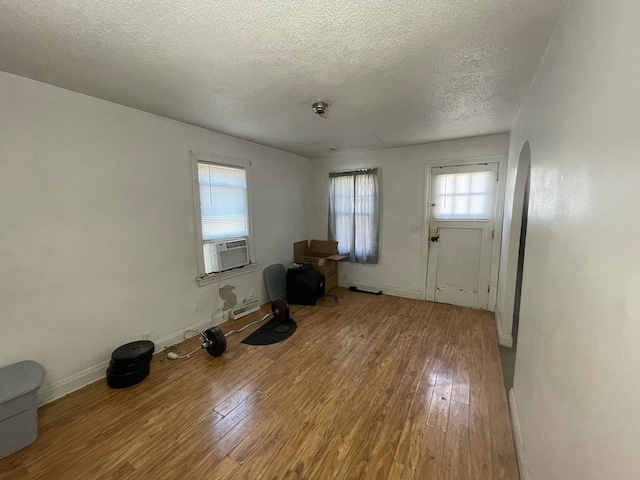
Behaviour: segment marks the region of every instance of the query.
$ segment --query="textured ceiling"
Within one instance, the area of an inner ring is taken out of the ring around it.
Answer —
[[[0,0],[0,69],[79,92],[311,157],[342,151],[382,148],[508,131],[529,87],[565,0],[216,0]],[[326,120],[313,114],[309,104],[325,99],[330,105]]]

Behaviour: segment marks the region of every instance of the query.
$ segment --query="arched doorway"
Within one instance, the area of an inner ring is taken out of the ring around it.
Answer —
[[[516,182],[516,194],[518,194],[518,186],[521,187],[521,193],[522,203],[520,219],[521,219],[516,282],[512,327],[513,348],[517,348],[517,343],[520,315],[520,308],[522,289],[522,283],[526,242],[529,204],[530,182],[531,163],[530,148],[529,142],[525,142],[520,154]]]
[[[517,267],[513,300],[512,333],[512,348],[500,347],[500,352],[504,381],[507,392],[513,387],[513,383],[519,326],[523,275],[529,206],[530,177],[531,167],[531,158],[529,142],[525,142],[521,150],[518,163],[514,193],[514,199],[512,231],[517,231],[520,235],[512,237],[512,241],[519,241]]]

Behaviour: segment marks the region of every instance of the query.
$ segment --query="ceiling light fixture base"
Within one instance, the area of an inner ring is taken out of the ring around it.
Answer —
[[[312,104],[312,108],[313,112],[321,116],[322,116],[327,112],[328,108],[328,104],[322,101],[320,101]]]

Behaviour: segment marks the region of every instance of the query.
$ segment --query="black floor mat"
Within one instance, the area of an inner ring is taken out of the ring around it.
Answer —
[[[280,321],[279,319],[273,318],[242,341],[242,343],[253,345],[267,345],[277,343],[290,337],[296,331],[297,325],[295,321],[290,318],[284,321]],[[279,332],[275,329],[282,325],[286,325],[290,329],[285,332]]]

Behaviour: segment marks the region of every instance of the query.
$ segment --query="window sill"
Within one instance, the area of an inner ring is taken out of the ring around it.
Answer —
[[[213,283],[220,282],[227,279],[247,274],[253,273],[257,271],[258,263],[250,263],[250,264],[237,268],[223,272],[219,273],[213,273],[204,275],[196,278],[199,287],[207,285]]]

